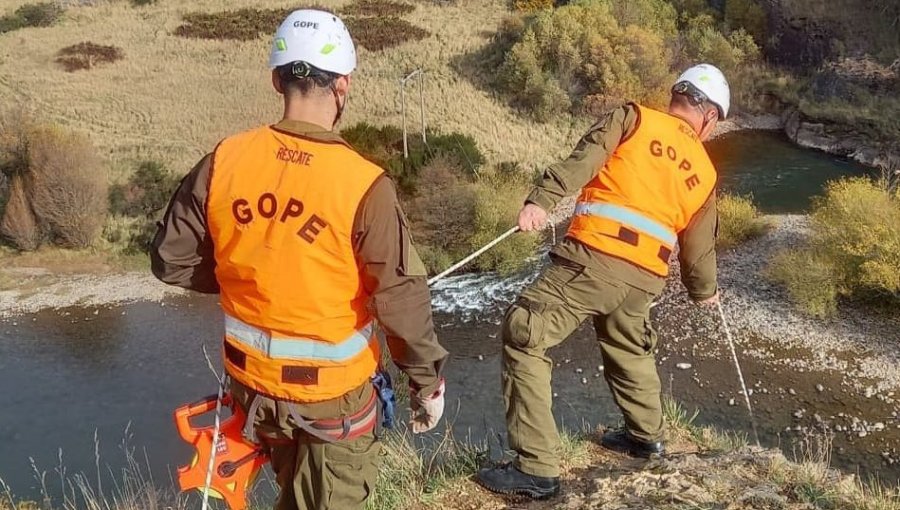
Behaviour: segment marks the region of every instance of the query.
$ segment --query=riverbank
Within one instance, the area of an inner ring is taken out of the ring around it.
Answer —
[[[75,306],[114,306],[141,301],[159,302],[169,297],[185,294],[183,290],[160,283],[148,272],[130,272],[66,274],[54,273],[46,269],[25,267],[0,269],[0,277],[11,284],[4,290],[0,290],[0,319],[38,312],[45,309],[57,309]]]

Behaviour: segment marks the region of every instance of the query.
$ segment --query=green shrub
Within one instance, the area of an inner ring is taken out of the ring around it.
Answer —
[[[469,249],[473,251],[480,248],[508,230],[516,224],[517,216],[531,186],[532,177],[529,173],[508,171],[513,168],[509,165],[490,169],[482,173],[475,183],[475,221],[473,233],[469,240]],[[511,272],[521,269],[536,253],[541,241],[539,235],[518,233],[500,243],[473,262],[473,267],[487,271]]]
[[[95,65],[103,63],[112,63],[120,60],[124,58],[124,53],[121,48],[113,46],[96,44],[92,42],[82,42],[62,49],[58,52],[56,62],[62,66],[65,71],[72,72],[79,70],[87,70],[92,69]]]
[[[139,217],[159,214],[166,206],[170,198],[179,185],[179,179],[172,175],[162,163],[154,161],[142,161],[137,167],[126,183],[111,186],[109,194],[110,213],[132,217]]]
[[[714,17],[719,15],[718,11],[712,8],[707,0],[669,0],[678,13],[679,28],[683,28],[688,21],[699,16],[704,15]]]
[[[133,6],[137,6],[152,5],[157,3],[157,0],[131,0],[131,2]]]
[[[514,10],[519,11],[517,12],[531,13],[543,10],[548,10],[553,9],[555,3],[554,0],[514,0],[512,4]]]
[[[388,126],[378,128],[365,123],[361,123],[342,130],[342,137],[365,157],[386,169],[389,175],[393,178],[404,195],[414,195],[419,171],[437,156],[442,156],[453,160],[465,170],[474,173],[485,161],[484,156],[478,148],[473,138],[458,133],[444,134],[432,131],[427,132],[428,145],[423,144],[419,135],[410,133],[408,140],[409,158],[404,158],[402,131],[396,127]]]
[[[430,36],[430,32],[414,25],[401,18],[389,16],[387,17],[375,17],[349,18],[345,20],[356,44],[370,51],[379,51],[412,41],[418,41]]]
[[[900,198],[868,179],[856,178],[833,182],[828,186],[825,196],[815,203],[812,218],[816,248],[828,256],[834,263],[840,279],[842,293],[851,294],[857,291],[894,294],[900,293]]]
[[[402,158],[402,130],[394,126],[377,127],[367,123],[362,122],[341,130],[341,136],[356,150],[370,160],[382,167],[386,167],[388,162],[400,155]]]
[[[751,37],[742,29],[734,31],[727,37],[719,31],[713,18],[709,16],[699,16],[689,21],[682,33],[682,38],[687,58],[693,61],[707,62],[716,65],[728,76],[744,65],[759,60],[760,50]]]
[[[767,39],[768,27],[767,15],[764,9],[754,0],[729,0],[725,3],[724,16],[724,20],[729,29],[734,31],[742,29],[751,35],[757,44],[765,44]]]
[[[547,120],[554,115],[584,104],[608,104],[631,99],[662,107],[673,75],[670,71],[673,41],[676,33],[674,9],[665,2],[654,0],[627,3],[623,0],[609,0],[578,3],[539,13],[526,26],[520,38],[509,49],[497,76],[497,86],[510,97],[512,103],[526,110],[538,120]]]
[[[790,295],[801,308],[815,315],[826,315],[834,312],[838,296],[867,299],[873,298],[881,302],[896,302],[900,295],[900,196],[866,178],[849,178],[829,183],[824,196],[815,201],[811,218],[811,232],[807,247],[793,248],[779,254],[770,268],[770,275],[774,280],[785,284]]]
[[[718,198],[717,205],[719,220],[717,247],[726,249],[762,235],[769,229],[769,225],[761,216],[751,197],[746,197],[723,194]]]
[[[21,5],[13,14],[4,16],[0,20],[0,34],[27,27],[46,27],[51,26],[57,22],[61,17],[64,11],[62,7],[53,2],[44,2]]]
[[[825,317],[831,315],[836,310],[838,291],[835,275],[835,268],[831,262],[826,256],[815,253],[808,248],[789,248],[780,252],[774,257],[767,270],[767,276],[771,279],[782,284],[787,288],[790,298],[808,314],[819,317]]]
[[[140,163],[126,183],[113,185],[110,189],[109,194],[110,213],[123,219],[115,229],[107,225],[106,240],[121,247],[126,254],[138,254],[145,253],[156,231],[155,223],[167,205],[172,195],[179,186],[180,181],[166,169],[164,165],[155,161],[145,161]]]
[[[407,3],[390,0],[355,0],[354,2],[341,9],[341,14],[351,16],[393,17],[402,16],[410,13],[415,10],[415,6]]]

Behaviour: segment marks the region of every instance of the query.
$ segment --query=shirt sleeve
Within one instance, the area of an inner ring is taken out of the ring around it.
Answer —
[[[430,291],[426,283],[427,272],[412,243],[407,220],[400,206],[393,183],[383,176],[372,187],[357,212],[354,227],[354,245],[362,272],[363,284],[372,297],[370,306],[386,336],[387,345],[394,363],[409,376],[412,387],[418,397],[424,398],[437,390],[448,353],[438,342],[433,323]]]
[[[219,288],[215,274],[215,263],[213,243],[207,228],[206,211],[206,203],[212,164],[212,155],[207,155],[187,174],[171,199],[163,219],[158,225],[158,229],[151,246],[150,255],[152,272],[160,280],[168,284],[204,293],[219,293]]]
[[[700,301],[713,297],[717,291],[717,270],[716,241],[718,226],[718,218],[716,193],[714,192],[707,201],[691,220],[686,229],[679,234],[679,261],[681,269],[681,277],[691,299],[696,301]]]
[[[548,211],[552,210],[560,200],[579,191],[594,178],[617,147],[633,133],[638,123],[639,110],[632,104],[626,104],[612,111],[593,125],[587,133],[580,140],[571,154],[566,160],[549,166],[544,172],[539,183],[527,198],[525,203],[532,203]]]

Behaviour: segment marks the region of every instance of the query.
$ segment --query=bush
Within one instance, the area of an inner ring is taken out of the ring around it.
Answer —
[[[418,179],[415,196],[405,201],[404,208],[410,219],[412,233],[420,250],[422,258],[431,274],[444,269],[457,259],[464,256],[474,229],[474,216],[476,193],[470,178],[455,159],[440,156],[433,159],[421,169]]]
[[[168,171],[164,165],[155,161],[145,161],[140,163],[126,183],[113,185],[109,191],[109,210],[119,221],[115,229],[107,225],[105,236],[107,241],[123,247],[125,254],[139,254],[146,253],[156,231],[155,223],[167,205],[172,195],[180,184],[180,180]]]
[[[362,155],[383,168],[387,166],[390,161],[398,156],[402,157],[402,130],[394,126],[377,127],[367,123],[362,122],[341,130],[341,136]]]
[[[458,133],[444,134],[431,131],[427,133],[428,145],[423,145],[420,136],[411,133],[408,140],[409,158],[404,158],[402,131],[396,127],[388,126],[378,128],[362,122],[342,131],[342,137],[364,156],[385,169],[398,185],[402,194],[410,196],[415,194],[416,184],[420,170],[436,157],[441,156],[452,160],[462,168],[474,174],[485,159],[472,137]]]
[[[357,0],[340,10],[343,15],[356,16],[391,17],[403,16],[412,12],[415,10],[415,6],[407,3],[388,0]]]
[[[709,16],[699,16],[689,21],[682,33],[682,39],[686,57],[691,61],[698,61],[707,62],[717,66],[727,75],[732,74],[742,66],[758,60],[760,55],[759,49],[750,35],[742,29],[734,31],[727,37],[720,32],[713,18]]]
[[[726,249],[762,235],[769,229],[769,224],[762,218],[751,197],[746,197],[723,194],[718,198],[717,205],[719,220],[717,246],[722,249]]]
[[[155,216],[166,207],[170,198],[179,185],[180,180],[171,174],[162,163],[154,161],[145,161],[140,163],[126,183],[111,186],[109,192],[110,213],[131,217]]]
[[[131,0],[132,5],[137,7],[138,6],[151,5],[156,4],[157,0]]]
[[[512,4],[514,10],[519,11],[517,12],[531,13],[543,10],[548,10],[553,9],[555,3],[554,0],[514,0]]]
[[[834,267],[830,260],[825,256],[817,254],[807,248],[789,248],[776,254],[767,270],[767,274],[769,278],[786,286],[791,300],[797,304],[808,314],[819,317],[827,317],[836,311],[838,290],[835,278]]]
[[[365,17],[363,18],[349,18],[345,20],[356,44],[371,51],[378,51],[396,46],[411,41],[418,41],[430,36],[428,31],[414,25],[399,17]]]
[[[11,180],[9,194],[0,223],[0,235],[15,248],[22,251],[33,251],[39,247],[41,240],[40,230],[27,197],[25,178],[21,175],[15,175]]]
[[[72,72],[79,70],[88,70],[93,68],[97,64],[115,62],[124,58],[124,54],[121,48],[113,46],[101,45],[90,42],[83,42],[62,49],[58,52],[56,62],[62,66],[65,71]]]
[[[51,26],[57,22],[61,17],[64,11],[60,6],[53,2],[44,2],[40,3],[26,4],[17,9],[13,14],[4,16],[0,20],[0,34],[27,27],[46,27]]]
[[[44,127],[35,131],[29,139],[28,153],[29,159],[29,198],[37,221],[55,244],[67,248],[82,248],[90,246],[96,238],[105,221],[108,188],[107,177],[98,154],[88,140],[81,136],[65,132],[53,127]]]
[[[849,178],[830,183],[824,196],[815,201],[811,218],[811,233],[807,247],[782,252],[771,267],[770,274],[773,279],[785,284],[790,294],[800,307],[812,314],[825,315],[833,312],[838,296],[896,302],[900,296],[900,196],[871,180],[863,178]],[[799,266],[800,262],[807,263],[812,269]]]
[[[183,16],[184,24],[175,29],[175,34],[181,37],[223,40],[253,40],[263,35],[271,35],[294,9],[267,9],[243,8],[238,10],[213,13],[199,12],[188,13]]]
[[[750,34],[757,44],[761,45],[767,43],[768,24],[766,11],[754,0],[729,0],[725,2],[724,19],[726,24],[731,31],[743,30]]]
[[[503,165],[491,169],[481,175],[475,184],[475,221],[474,230],[469,240],[469,249],[473,251],[487,244],[514,226],[526,195],[531,187],[532,175],[513,166]],[[500,243],[473,262],[473,267],[486,271],[497,271],[504,273],[520,270],[536,253],[541,241],[539,235],[518,233]]]
[[[670,48],[676,33],[674,9],[664,2],[653,0],[634,2],[611,0],[572,4],[538,14],[527,25],[518,41],[511,46],[497,75],[497,86],[510,96],[513,104],[526,110],[537,119],[544,121],[577,105],[606,105],[628,99],[638,100],[653,106],[662,106],[672,78],[670,68],[672,57]]]

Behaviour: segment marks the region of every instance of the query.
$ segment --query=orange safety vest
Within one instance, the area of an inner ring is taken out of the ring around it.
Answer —
[[[638,114],[638,121],[634,132],[616,148],[596,177],[582,189],[568,235],[593,249],[627,261],[662,277],[668,276],[670,258],[677,242],[677,236],[707,201],[717,186],[717,173],[698,135],[685,121],[669,114],[634,105]]]
[[[374,375],[380,360],[380,347],[374,331],[374,319],[367,307],[371,296],[364,290],[352,243],[353,224],[359,204],[383,171],[340,142],[316,141],[265,126],[224,140],[214,152],[206,213],[215,250],[216,268],[225,320],[224,358],[226,370],[235,380],[271,398],[296,402],[316,402],[336,398],[359,386]]]

